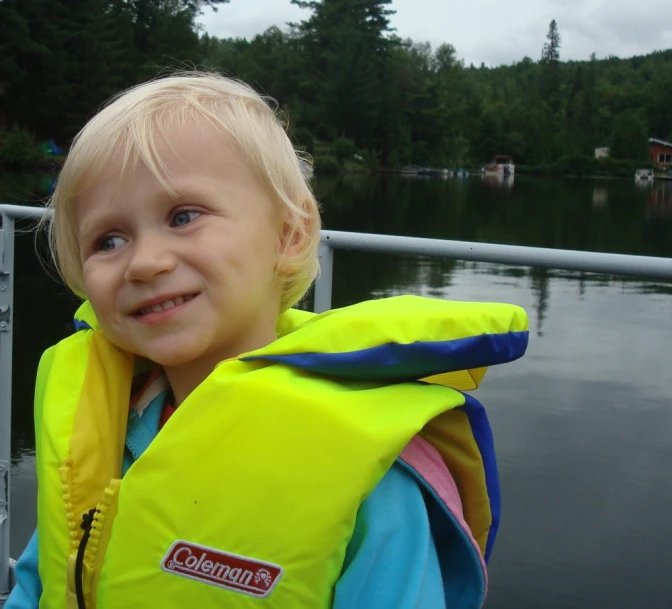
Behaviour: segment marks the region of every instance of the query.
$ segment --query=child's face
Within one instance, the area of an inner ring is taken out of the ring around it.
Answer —
[[[274,339],[281,293],[276,271],[280,259],[281,225],[271,199],[239,152],[220,134],[193,123],[167,134],[170,144],[159,143],[159,152],[166,166],[169,182],[179,195],[174,200],[143,164],[121,176],[121,162],[112,162],[100,180],[77,198],[75,210],[82,255],[84,289],[108,338],[119,347],[165,366],[201,365],[211,368],[219,361],[268,344]]]

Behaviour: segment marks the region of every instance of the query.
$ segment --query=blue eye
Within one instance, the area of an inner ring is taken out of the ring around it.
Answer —
[[[116,236],[107,236],[100,239],[98,243],[98,251],[108,251],[118,248],[126,242],[123,238]]]
[[[187,225],[199,216],[200,216],[200,212],[185,210],[183,210],[178,212],[173,216],[172,221],[172,226],[179,227]]]

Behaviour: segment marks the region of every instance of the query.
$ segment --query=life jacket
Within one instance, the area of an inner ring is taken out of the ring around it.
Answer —
[[[491,552],[499,521],[499,485],[490,429],[482,406],[465,391],[477,388],[488,366],[508,362],[522,356],[528,343],[527,318],[523,310],[512,305],[451,302],[407,296],[366,302],[317,315],[292,309],[279,318],[277,340],[263,348],[221,363],[184,401],[142,455],[120,479],[135,357],[113,346],[98,325],[88,302],[77,311],[77,332],[45,352],[38,371],[35,406],[38,488],[39,571],[43,587],[40,608],[130,609],[152,607],[249,608],[263,600],[266,608],[330,608],[359,507],[398,458],[441,503],[444,524],[457,527],[468,563],[467,595],[478,607],[485,596],[485,561]]]

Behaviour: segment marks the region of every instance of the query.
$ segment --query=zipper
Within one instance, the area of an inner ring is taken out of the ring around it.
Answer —
[[[78,609],[86,609],[86,604],[84,596],[84,560],[86,552],[86,548],[89,540],[95,515],[98,509],[93,508],[82,516],[82,520],[81,527],[84,531],[83,535],[78,547],[75,565],[75,587]]]
[[[111,480],[105,489],[97,505],[82,515],[81,521],[78,522],[72,502],[72,461],[69,459],[64,461],[59,471],[71,546],[68,562],[67,606],[71,609],[95,609],[97,586],[111,532],[113,522],[117,512],[117,500],[121,482],[120,478]],[[77,530],[82,530],[81,535]]]
[[[113,479],[105,489],[94,513],[90,531],[90,536],[85,553],[85,560],[91,567],[90,592],[89,592],[92,603],[91,609],[95,609],[97,596],[97,587],[112,529],[113,523],[117,513],[117,502],[121,483],[121,479]]]

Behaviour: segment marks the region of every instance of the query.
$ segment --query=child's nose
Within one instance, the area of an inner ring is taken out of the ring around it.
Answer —
[[[151,280],[157,275],[172,271],[176,265],[176,260],[174,255],[168,245],[161,238],[148,235],[144,235],[134,240],[131,257],[125,273],[125,279],[130,282],[139,281],[145,282]]]

